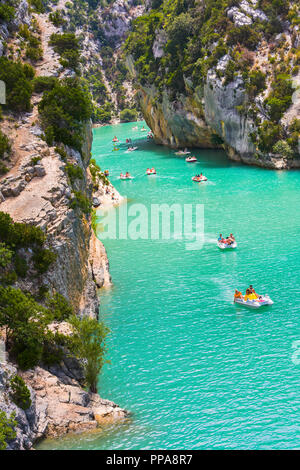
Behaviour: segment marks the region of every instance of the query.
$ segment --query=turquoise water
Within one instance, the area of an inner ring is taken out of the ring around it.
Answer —
[[[106,365],[99,380],[99,393],[131,411],[133,416],[128,422],[107,428],[94,434],[67,437],[58,441],[45,441],[39,448],[83,449],[299,449],[300,421],[299,365],[293,362],[293,341],[300,340],[299,315],[300,235],[300,173],[268,170],[244,166],[228,161],[223,151],[199,150],[194,152],[198,159],[198,164],[187,164],[182,157],[175,157],[173,151],[141,140],[138,151],[126,154],[123,150],[113,153],[111,139],[115,134],[121,139],[145,136],[139,131],[132,131],[133,123],[99,128],[94,131],[93,155],[102,169],[110,169],[112,182],[121,194],[129,197],[129,205],[140,202],[150,208],[151,203],[202,203],[205,209],[205,242],[201,251],[187,251],[183,240],[105,240],[114,287],[102,293],[101,316],[110,328],[108,359],[112,362]],[[244,291],[251,282],[260,293],[268,293],[276,304],[263,310],[253,311],[234,306],[232,300],[235,286]],[[238,250],[225,253],[218,250],[215,240],[219,232],[226,234],[232,232],[237,236]],[[201,171],[210,179],[207,184],[196,184],[190,178]],[[131,181],[119,181],[120,171],[130,171],[135,178]],[[155,177],[144,177],[145,168],[154,166],[159,174]]]

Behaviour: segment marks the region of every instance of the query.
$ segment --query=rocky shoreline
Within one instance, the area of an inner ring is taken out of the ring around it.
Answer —
[[[102,181],[98,180],[98,190],[93,195],[94,185],[89,169],[92,141],[92,124],[90,120],[83,124],[81,152],[65,146],[62,154],[57,147],[48,145],[42,137],[43,133],[39,120],[38,105],[43,95],[35,93],[32,98],[32,110],[19,115],[8,114],[3,117],[1,128],[11,139],[11,157],[7,174],[0,177],[0,211],[9,214],[14,221],[30,224],[41,228],[47,236],[46,246],[55,253],[56,259],[48,270],[38,278],[30,273],[24,278],[18,278],[14,286],[30,293],[33,297],[37,296],[41,287],[52,293],[59,293],[70,303],[77,316],[97,318],[99,311],[99,288],[110,286],[109,264],[104,246],[94,233],[91,226],[91,216],[76,207],[76,191],[91,202],[96,197],[100,205],[115,204],[122,198],[110,183],[107,195]],[[33,369],[21,371],[2,354],[0,358],[0,409],[10,416],[13,411],[16,416],[16,437],[8,442],[7,449],[32,449],[37,441],[50,436],[56,437],[69,432],[89,431],[108,422],[127,419],[129,413],[114,403],[84,389],[83,370],[78,361],[66,354],[57,365],[49,367],[42,363]],[[34,15],[40,26],[44,57],[37,65],[35,71],[37,76],[57,76],[59,72],[58,56],[48,43],[50,33],[57,30],[45,15]],[[17,374],[24,380],[31,394],[31,406],[25,411],[12,401],[10,380]],[[22,24],[30,25],[31,19],[27,1],[22,0],[17,11],[18,26]],[[67,171],[67,165],[78,168],[81,176],[72,182]],[[68,324],[64,322],[51,326],[68,335]],[[0,332],[0,338],[5,339],[5,332]]]

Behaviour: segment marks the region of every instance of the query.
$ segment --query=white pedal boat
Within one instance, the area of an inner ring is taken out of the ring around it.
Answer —
[[[154,171],[148,171],[147,170],[146,175],[151,176],[152,175],[156,175],[156,170],[152,170]]]
[[[207,178],[205,176],[199,177],[194,176],[193,178],[192,176],[192,180],[196,182],[202,182],[207,181]]]
[[[246,302],[244,299],[236,299],[235,298],[234,303],[240,305],[250,308],[252,308],[257,309],[263,306],[272,305],[273,305],[274,302],[272,301],[268,295],[263,295],[265,296],[260,296],[261,298],[253,300],[249,300],[249,298]]]
[[[235,249],[237,247],[237,243],[236,241],[229,245],[230,244],[226,244],[218,241],[217,242],[218,247],[222,250],[231,249]]]
[[[183,156],[188,155],[192,152],[185,150],[184,151],[180,150],[176,152],[175,151],[175,155]]]
[[[137,147],[131,147],[133,148],[128,148],[126,152],[127,154],[127,152],[131,152],[136,150],[139,148]]]
[[[121,177],[120,175],[120,180],[131,180],[134,178],[132,176],[128,176],[122,175]]]
[[[188,157],[184,160],[187,162],[197,162],[197,158],[193,156],[189,157]]]

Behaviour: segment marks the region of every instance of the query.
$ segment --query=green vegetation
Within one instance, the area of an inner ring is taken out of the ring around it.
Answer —
[[[5,244],[0,242],[0,267],[5,268],[9,265],[12,259],[13,253],[13,251],[7,248]]]
[[[74,197],[69,206],[73,209],[80,209],[84,214],[89,215],[91,212],[92,208],[90,199],[85,196],[81,191],[74,191]]]
[[[49,145],[53,145],[54,142],[63,143],[80,151],[82,144],[82,138],[83,122],[89,119],[92,113],[92,108],[89,95],[78,78],[67,78],[56,82],[51,90],[45,92],[39,106],[39,111],[43,127],[45,131],[46,139]]]
[[[7,447],[7,442],[15,438],[16,436],[15,428],[17,424],[16,420],[15,419],[15,413],[12,413],[9,418],[7,415],[4,411],[0,410],[0,450],[5,450]]]
[[[46,9],[47,0],[29,0],[29,4],[33,10],[34,12],[39,13],[45,13]]]
[[[123,122],[131,122],[136,121],[137,117],[137,111],[134,109],[124,109],[124,110],[120,112],[120,120]]]
[[[34,92],[39,93],[52,90],[57,83],[58,81],[56,77],[50,76],[38,76],[40,77],[36,77],[33,81],[33,84]]]
[[[57,321],[62,321],[66,320],[74,314],[72,306],[69,303],[63,296],[58,293],[53,293],[55,294],[51,297],[47,292],[46,297],[46,302],[45,302],[49,312],[51,312],[52,318]]]
[[[28,409],[31,405],[31,399],[30,392],[24,381],[20,376],[16,375],[10,380],[10,396],[12,400],[16,405],[24,410]]]
[[[67,163],[65,167],[66,172],[69,178],[72,185],[74,185],[74,184],[77,178],[78,179],[82,180],[84,177],[82,168],[78,165],[70,164],[72,163]]]
[[[32,80],[34,76],[34,70],[30,65],[19,62],[14,62],[4,57],[0,57],[0,80],[4,81],[6,85],[7,95],[6,100],[7,104],[2,106],[16,112],[30,111],[31,107],[30,101],[33,89],[32,84]]]
[[[282,157],[289,158],[293,158],[294,154],[293,150],[291,148],[288,143],[284,140],[279,140],[273,147],[273,153],[281,155]]]
[[[109,180],[101,170],[94,159],[91,159],[90,162],[89,168],[92,178],[93,184],[93,188],[95,192],[98,188],[98,181],[101,180],[105,185],[109,185]]]
[[[42,59],[43,55],[43,48],[42,50],[39,34],[33,34],[29,29],[27,25],[22,25],[19,30],[19,34],[21,38],[25,41],[26,46],[25,53],[25,58],[30,60],[33,62],[35,62],[41,59]]]
[[[289,75],[277,74],[274,80],[271,85],[272,90],[267,98],[265,102],[269,110],[271,120],[275,122],[279,122],[285,111],[288,109],[292,102],[292,95],[295,91],[292,85],[291,78]]]
[[[53,34],[51,35],[49,44],[53,47],[54,51],[58,53],[61,57],[60,62],[63,67],[72,69],[78,72],[79,71],[80,55],[80,51],[79,42],[74,33],[64,33],[62,34]]]
[[[6,4],[0,4],[0,21],[7,22],[11,21],[14,17],[15,13],[15,9],[13,6]]]
[[[38,274],[43,274],[47,272],[51,264],[55,262],[57,255],[53,252],[51,250],[42,248],[39,248],[35,250],[35,251],[32,258],[34,263],[34,266]]]
[[[57,27],[63,26],[66,24],[66,20],[64,19],[62,10],[57,10],[52,13],[49,14],[49,18],[52,23]]]
[[[2,160],[4,158],[10,157],[9,156],[11,151],[11,147],[10,142],[7,136],[0,130],[0,175],[4,174],[8,172],[8,169]]]
[[[104,325],[103,323],[99,323],[96,319],[92,319],[87,317],[80,319],[74,316],[69,320],[73,328],[73,335],[70,339],[70,349],[75,356],[82,362],[84,368],[86,383],[90,391],[97,394],[97,379],[104,363],[104,355],[106,348],[105,339],[109,331]]]
[[[156,93],[155,100],[161,101],[163,92],[167,92],[170,101],[176,101],[182,95],[189,95],[193,90],[197,90],[198,97],[202,95],[208,72],[215,72],[225,87],[238,77],[243,80],[247,94],[244,103],[236,108],[239,112],[253,119],[257,127],[261,125],[262,116],[268,116],[267,122],[251,137],[261,153],[270,152],[278,140],[285,140],[294,153],[296,148],[296,132],[288,130],[287,136],[279,121],[290,105],[293,91],[291,79],[292,74],[296,74],[300,63],[300,55],[297,50],[297,30],[292,33],[292,48],[283,33],[280,38],[276,35],[283,32],[282,27],[288,19],[293,24],[298,24],[299,8],[295,2],[280,0],[259,0],[258,7],[267,15],[268,20],[255,19],[252,24],[237,27],[227,15],[227,9],[235,6],[239,7],[240,2],[233,0],[207,0],[203,2],[192,0],[155,0],[145,15],[138,18],[133,22],[133,32],[129,35],[124,48],[125,55],[130,56],[133,60],[138,82],[143,86],[155,85]],[[266,63],[261,63],[260,68],[255,61],[255,51],[266,40],[270,46],[269,62],[273,67],[266,73],[263,69]],[[262,113],[254,99],[265,91],[268,85],[267,80],[271,83],[271,91],[265,99]],[[218,67],[220,59],[227,56],[227,67]],[[163,52],[158,57],[154,57],[158,42]]]

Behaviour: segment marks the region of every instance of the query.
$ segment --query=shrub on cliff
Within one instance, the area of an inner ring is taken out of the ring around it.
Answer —
[[[5,450],[7,447],[7,442],[15,438],[16,437],[16,433],[15,428],[17,425],[17,423],[15,419],[15,413],[12,413],[8,418],[6,413],[0,409],[0,450]]]
[[[37,249],[36,249],[32,258],[34,263],[34,266],[38,273],[39,274],[43,274],[47,272],[51,264],[56,260],[57,256],[55,253],[50,250],[41,248]]]
[[[11,21],[14,17],[15,13],[15,9],[13,6],[5,4],[0,4],[0,21],[7,22]]]
[[[291,148],[288,143],[284,140],[279,140],[273,147],[273,149],[272,149],[274,153],[286,158],[293,158],[294,154],[293,150]]]
[[[258,145],[259,149],[263,152],[268,152],[272,151],[273,147],[278,140],[280,140],[282,132],[281,126],[270,121],[264,121],[262,125],[258,129],[258,137],[259,135]]]
[[[4,268],[8,266],[12,259],[13,253],[13,251],[8,248],[5,244],[0,242],[0,267]]]
[[[53,33],[50,38],[49,44],[53,47],[54,51],[58,53],[61,57],[60,63],[66,68],[70,68],[74,70],[78,70],[80,55],[80,51],[79,42],[74,33],[67,33],[59,34]]]
[[[6,105],[2,105],[13,111],[21,112],[24,111],[30,111],[31,107],[30,101],[33,89],[32,86],[32,80],[34,76],[34,71],[32,67],[27,64],[23,64],[20,62],[14,62],[4,57],[0,57],[0,80],[4,81],[6,85]]]
[[[89,389],[92,393],[97,393],[97,379],[104,363],[104,355],[106,351],[106,346],[105,339],[109,331],[104,325],[103,323],[99,323],[98,320],[86,317],[80,319],[74,316],[69,320],[73,328],[73,335],[69,340],[69,347],[71,352],[82,362],[84,369],[86,382]]]
[[[10,396],[13,402],[19,407],[24,410],[28,409],[31,405],[31,399],[30,392],[24,381],[21,376],[15,375],[10,381]]]
[[[49,314],[48,310],[37,303],[30,294],[27,294],[18,289],[0,286],[0,327],[5,327],[6,331],[6,344],[10,357],[15,360],[20,368],[25,370],[35,367],[43,358],[49,350],[53,351],[59,350],[56,344],[58,340],[57,336],[48,329],[48,325],[53,319],[53,315]],[[57,358],[61,357],[58,351]]]
[[[15,289],[11,287],[5,287],[0,286],[0,326],[6,328],[6,340],[9,353],[16,361],[21,368],[25,369],[33,367],[38,363],[41,357],[43,348],[44,329],[46,324],[42,314],[41,316],[42,307],[37,304],[31,296],[25,294],[19,289]]]
[[[90,214],[92,209],[91,202],[81,191],[74,191],[74,199],[71,201],[70,206],[73,209],[80,209],[84,214],[88,215]]]
[[[71,305],[61,294],[57,293],[55,293],[52,297],[48,294],[46,294],[46,307],[47,307],[50,314],[55,321],[63,321],[67,319],[73,315],[74,314],[73,309]]]
[[[125,109],[120,112],[120,120],[123,122],[132,122],[136,120],[137,118],[137,111],[134,109]]]
[[[255,31],[251,26],[245,25],[238,27],[233,27],[228,31],[227,42],[228,45],[232,46],[236,44],[240,44],[246,47],[251,50],[255,50],[260,40],[260,34]]]
[[[8,213],[0,212],[0,239],[10,247],[15,248],[38,246],[42,246],[45,241],[45,235],[43,231],[38,227],[33,226],[25,223],[15,223]]]
[[[80,151],[82,143],[82,122],[87,120],[91,117],[92,109],[90,97],[86,90],[78,78],[68,78],[56,83],[51,90],[45,92],[39,106],[39,111],[43,127],[46,133],[51,130],[52,141],[63,143],[72,147]]]
[[[11,151],[11,147],[10,142],[8,138],[0,129],[0,158],[3,158],[6,154],[10,155],[9,154]]]
[[[274,80],[271,85],[272,89],[265,102],[268,107],[271,120],[275,122],[279,121],[292,102],[292,95],[295,91],[292,84],[292,81],[289,75],[277,74]]]
[[[72,185],[75,183],[76,179],[78,179],[82,180],[84,177],[82,168],[78,165],[74,165],[70,163],[67,163],[65,167],[66,172],[69,178]]]

